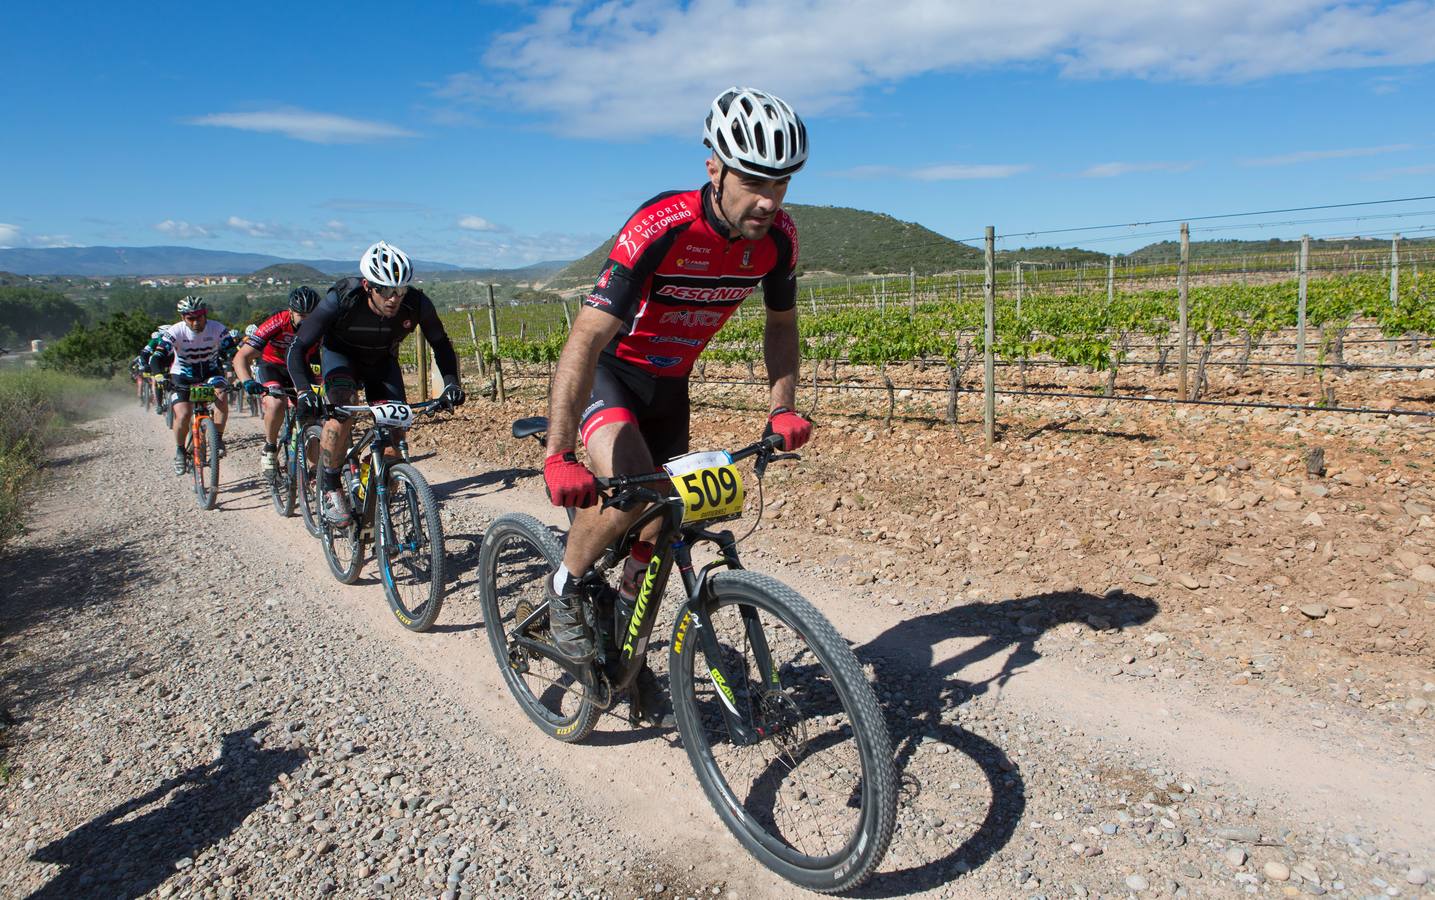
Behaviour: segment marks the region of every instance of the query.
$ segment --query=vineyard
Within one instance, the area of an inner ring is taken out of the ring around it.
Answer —
[[[1435,331],[1435,277],[1422,257],[1408,253],[1394,268],[1374,253],[1353,251],[1314,258],[1303,269],[1282,256],[1197,260],[1187,274],[1185,343],[1182,347],[1180,263],[1144,260],[995,271],[993,290],[993,394],[1096,399],[1433,414],[1430,404],[1390,403],[1371,381],[1351,377],[1421,370],[1421,363],[1394,359],[1398,346],[1415,347]],[[838,404],[845,412],[926,417],[956,423],[959,394],[986,391],[981,362],[986,350],[984,274],[965,272],[937,276],[802,280],[800,327],[807,406]],[[465,360],[487,378],[496,359],[510,378],[547,377],[561,350],[577,299],[556,304],[496,304],[497,340],[492,339],[487,308],[444,313],[446,324]],[[701,358],[695,377],[747,391],[760,403],[763,318],[760,295],[739,308]]]

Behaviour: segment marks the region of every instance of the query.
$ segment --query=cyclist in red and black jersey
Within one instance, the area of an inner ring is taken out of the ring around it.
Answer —
[[[554,505],[580,508],[570,529],[563,563],[549,588],[551,630],[559,651],[580,662],[593,657],[593,637],[579,608],[577,582],[638,513],[591,509],[598,496],[593,471],[603,475],[643,473],[687,450],[689,432],[688,375],[699,353],[741,302],[761,286],[766,310],[764,354],[771,390],[770,431],[781,434],[789,451],[803,445],[812,424],[793,410],[799,361],[795,273],[799,246],[794,222],[780,209],[791,177],[808,157],[805,125],[785,102],[760,90],[733,87],[714,100],[704,128],[704,142],[713,152],[706,162],[708,183],[696,190],[662,194],[639,209],[622,229],[593,290],[585,300],[563,350],[551,385],[545,482]],[[577,460],[574,450],[581,436],[593,470]],[[649,543],[634,549],[634,556],[653,552]]]
[[[314,309],[320,301],[319,295],[312,288],[301,286],[291,291],[288,298],[288,308],[275,313],[248,335],[234,359],[235,372],[247,393],[254,395],[263,394],[266,388],[278,387],[293,390],[293,384],[286,367],[286,355],[299,325]],[[284,417],[284,400],[266,395],[262,401],[264,418],[265,440],[261,450],[261,473],[266,476],[274,472],[277,464],[277,439]],[[309,354],[311,363],[317,357],[317,346]],[[251,371],[251,360],[258,358]]]

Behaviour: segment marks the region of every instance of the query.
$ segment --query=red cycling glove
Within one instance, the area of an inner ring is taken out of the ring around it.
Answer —
[[[804,445],[811,437],[812,422],[795,411],[782,407],[772,412],[767,423],[765,434],[777,434],[783,438],[783,451],[794,451]]]
[[[585,508],[596,504],[598,499],[598,485],[594,475],[588,468],[577,460],[573,450],[565,453],[551,455],[546,458],[544,466],[544,480],[551,501],[555,506]]]

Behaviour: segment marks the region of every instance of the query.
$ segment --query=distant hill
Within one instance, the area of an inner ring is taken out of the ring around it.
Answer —
[[[900,220],[885,214],[842,207],[795,205],[783,207],[797,224],[800,238],[800,272],[825,271],[851,275],[916,271],[925,274],[981,265],[982,253],[979,249],[954,241],[919,224]],[[615,236],[557,274],[549,286],[558,288],[574,287],[596,278],[616,239]]]
[[[21,284],[29,280],[22,276],[6,271],[0,271],[0,286],[9,286]]]
[[[1269,239],[1260,241],[1227,240],[1195,241],[1190,243],[1191,256],[1203,258],[1283,253],[1292,254],[1300,250],[1300,240]],[[1389,249],[1392,241],[1388,238],[1354,238],[1311,239],[1311,253],[1349,250]],[[1178,241],[1164,241],[1147,245],[1126,255],[1126,258],[1147,261],[1167,261],[1179,258],[1180,247]],[[1401,246],[1435,244],[1435,238],[1402,239]]]
[[[251,277],[262,279],[271,277],[278,281],[291,281],[297,283],[308,284],[312,286],[321,283],[328,283],[334,281],[334,276],[302,263],[282,263],[269,266],[254,272]]]
[[[269,266],[290,263],[299,263],[324,273],[335,275],[356,272],[357,260],[311,260],[289,259],[269,255],[173,246],[133,247],[97,246],[89,247],[0,249],[0,268],[24,275],[111,276],[206,275],[248,275]],[[413,263],[419,275],[462,269],[454,264],[416,259]]]

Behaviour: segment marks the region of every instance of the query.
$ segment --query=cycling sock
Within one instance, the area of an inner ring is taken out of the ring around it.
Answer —
[[[340,486],[339,482],[340,478],[340,473],[338,469],[323,466],[321,469],[321,481],[323,490],[338,490]]]
[[[278,448],[277,444],[266,442],[262,446],[263,452],[270,453],[276,453]]]
[[[553,576],[553,588],[555,593],[561,596],[571,575],[565,565],[560,564],[558,569]]]

